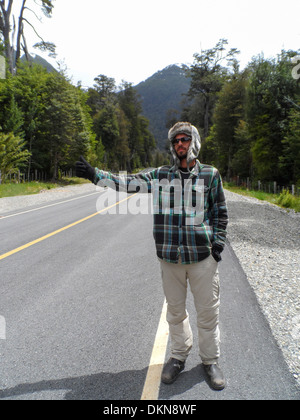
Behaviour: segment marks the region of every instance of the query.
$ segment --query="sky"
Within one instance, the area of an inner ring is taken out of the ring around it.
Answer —
[[[56,61],[49,59],[47,55],[31,48],[38,39],[29,26],[25,31],[29,50],[44,57],[58,69],[57,62],[62,63],[73,83],[81,82],[83,86],[93,86],[95,77],[101,74],[114,78],[119,85],[123,79],[135,85],[171,64],[192,64],[194,60],[193,55],[207,49],[213,48],[221,38],[228,39],[228,48],[236,48],[240,50],[239,60],[242,68],[246,66],[254,56],[263,53],[266,58],[275,57],[283,50],[300,50],[300,0],[113,0],[55,0],[52,19],[43,18],[41,25],[38,21],[35,26],[46,41],[55,42],[57,55]],[[35,17],[27,10],[27,16],[34,23]]]

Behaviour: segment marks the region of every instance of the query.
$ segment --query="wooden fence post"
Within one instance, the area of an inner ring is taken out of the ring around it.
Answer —
[[[294,197],[295,193],[295,185],[292,185],[292,194]]]

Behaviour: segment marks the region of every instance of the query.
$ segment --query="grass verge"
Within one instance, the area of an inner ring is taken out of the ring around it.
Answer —
[[[231,184],[225,182],[224,187],[230,191],[243,195],[257,198],[257,199],[270,202],[271,203],[279,206],[286,209],[292,209],[296,212],[300,212],[300,197],[292,195],[289,191],[285,190],[282,191],[281,194],[273,194],[260,191],[248,190],[244,187],[238,187]]]
[[[27,183],[22,183],[18,184],[10,183],[0,184],[0,198],[6,197],[10,197],[24,195],[30,195],[39,193],[44,190],[49,190],[55,188],[69,185],[73,185],[82,184],[88,182],[82,179],[73,177],[75,178],[63,178],[59,181],[55,183],[47,182],[42,182],[34,181]]]

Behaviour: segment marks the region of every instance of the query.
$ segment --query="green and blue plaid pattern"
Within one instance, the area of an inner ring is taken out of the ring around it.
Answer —
[[[226,237],[226,230],[228,222],[228,214],[221,177],[217,169],[211,166],[202,164],[198,161],[189,175],[189,179],[184,181],[180,170],[175,167],[165,166],[154,169],[148,172],[135,175],[119,176],[96,168],[96,176],[95,183],[113,188],[119,191],[149,193],[153,193],[153,215],[154,219],[153,232],[156,245],[157,256],[167,262],[178,263],[180,257],[183,264],[197,263],[210,255],[212,247],[217,247],[220,251],[224,248]],[[191,194],[185,194],[188,188]],[[196,193],[201,190],[201,194]]]

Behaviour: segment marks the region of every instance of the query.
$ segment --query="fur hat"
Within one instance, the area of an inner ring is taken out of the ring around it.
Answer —
[[[179,167],[180,165],[180,161],[176,153],[172,142],[178,134],[185,134],[192,138],[191,143],[188,151],[187,158],[187,164],[189,168],[191,162],[197,158],[200,152],[201,148],[201,142],[200,135],[196,127],[187,122],[178,122],[170,129],[168,137],[170,142],[170,148],[173,159],[176,166]]]

